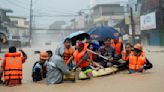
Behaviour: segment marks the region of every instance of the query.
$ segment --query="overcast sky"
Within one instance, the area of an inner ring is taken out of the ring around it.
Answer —
[[[89,8],[90,4],[90,0],[33,0],[33,3],[34,15],[40,16],[42,15],[46,16],[55,15],[72,15],[77,14],[77,13],[80,9],[84,9]],[[0,0],[0,8],[3,8],[12,9],[13,11],[12,15],[19,16],[23,16],[29,18],[29,14],[30,0]],[[46,26],[55,21],[56,20],[62,20],[60,19],[67,20],[72,20],[70,19],[74,17],[45,17],[39,18],[41,17],[35,17],[35,21],[36,25],[41,26]],[[126,0],[96,0],[96,3],[108,3],[122,1],[128,1]]]

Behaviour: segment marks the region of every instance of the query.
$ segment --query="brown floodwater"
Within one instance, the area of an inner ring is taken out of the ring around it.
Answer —
[[[37,60],[38,56],[38,55],[35,54],[34,55],[32,50],[26,50],[29,59],[27,61],[23,66],[23,84],[18,86],[12,87],[6,87],[2,85],[0,85],[0,92],[164,92],[164,53],[160,53],[156,52],[152,53],[148,52],[147,55],[149,59],[153,64],[154,65],[153,69],[147,71],[142,74],[140,73],[129,75],[127,71],[119,72],[115,74],[97,78],[94,78],[90,80],[77,80],[76,83],[68,82],[68,81],[61,84],[53,85],[47,85],[45,81],[45,80],[35,83],[32,82],[31,74],[32,68],[33,63]]]

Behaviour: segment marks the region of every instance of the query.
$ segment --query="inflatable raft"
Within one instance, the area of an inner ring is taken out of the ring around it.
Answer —
[[[98,71],[94,70],[92,71],[93,77],[98,77],[108,75],[114,73],[118,71],[118,69],[114,67],[110,67],[110,68],[99,69]],[[64,81],[70,81],[75,82],[76,80],[76,74],[79,74],[77,75],[79,80],[89,79],[88,78],[86,75],[87,74],[83,74],[85,73],[81,71],[78,73],[76,72],[72,72],[68,75],[64,76]]]
[[[109,68],[99,69],[98,71],[94,70],[92,71],[93,77],[98,77],[107,75],[117,72],[117,70],[119,69],[113,67]],[[89,78],[85,75],[87,74],[85,74],[81,71],[79,74],[79,79],[81,80]]]

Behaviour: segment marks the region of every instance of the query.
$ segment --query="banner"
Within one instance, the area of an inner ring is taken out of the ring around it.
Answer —
[[[157,13],[153,12],[151,13],[150,13],[146,15],[141,16],[140,19],[140,26],[141,24],[140,28],[141,30],[145,30],[156,29],[156,14]]]

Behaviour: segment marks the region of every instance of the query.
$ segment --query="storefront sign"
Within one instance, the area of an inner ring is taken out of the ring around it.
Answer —
[[[140,25],[141,28],[139,29],[144,30],[148,30],[157,28],[156,27],[156,14],[157,13],[154,12],[150,13],[146,15],[141,16],[140,19],[140,24],[141,26]]]

